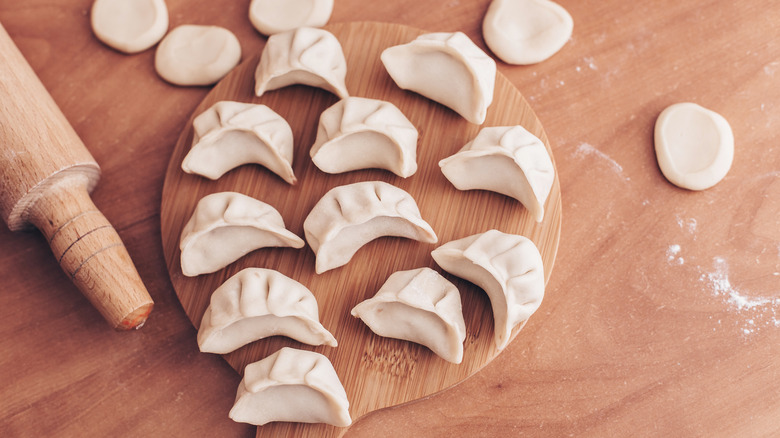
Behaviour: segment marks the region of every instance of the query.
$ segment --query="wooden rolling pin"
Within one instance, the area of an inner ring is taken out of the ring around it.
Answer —
[[[138,328],[144,323],[153,306],[153,302],[141,280],[124,245],[113,227],[95,206],[89,195],[99,180],[100,168],[2,26],[0,24],[0,214],[12,232],[26,228],[32,224],[44,234],[62,269],[112,326],[118,329]]]

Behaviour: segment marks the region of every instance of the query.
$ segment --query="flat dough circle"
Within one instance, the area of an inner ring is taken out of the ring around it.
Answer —
[[[655,125],[655,150],[660,169],[668,180],[679,187],[694,190],[703,190],[713,186],[723,179],[731,167],[734,151],[734,137],[729,123],[719,114],[693,103],[679,103],[670,106],[660,113]]]
[[[164,80],[177,85],[209,85],[215,83],[224,76],[238,64],[241,58],[241,47],[239,41],[232,32],[224,28],[216,26],[190,25],[182,25],[173,29],[162,41],[157,49],[155,60],[155,68],[157,72]]]
[[[559,51],[570,38],[573,30],[573,18],[563,7],[549,0],[494,0],[490,5],[483,21],[483,36],[487,45],[497,57],[509,64],[528,65],[544,61]]]
[[[302,27],[323,27],[328,21],[332,13],[334,0],[252,0],[249,9],[249,18],[254,27],[261,33],[268,36]]]
[[[143,51],[151,47],[162,39],[168,29],[169,21],[167,6],[163,0],[95,0],[91,10],[91,24],[93,31],[97,38],[107,45],[115,49],[129,54]]]

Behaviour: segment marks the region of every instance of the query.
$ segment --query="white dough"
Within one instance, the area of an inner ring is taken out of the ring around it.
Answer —
[[[173,84],[185,86],[211,85],[217,82],[238,64],[241,58],[241,47],[239,41],[232,32],[224,28],[216,26],[190,25],[182,25],[175,28],[168,33],[157,48],[155,59],[155,68],[158,74],[165,80]]]
[[[318,274],[347,264],[358,250],[367,243],[382,236],[392,236],[409,238],[429,243],[436,243],[438,239],[434,231],[427,222],[423,220],[416,202],[407,192],[390,184],[379,181],[369,181],[340,186],[332,189],[323,196],[313,208],[305,220],[303,226],[306,239],[316,256],[316,264],[315,269]]]
[[[482,288],[490,298],[495,327],[495,342],[498,349],[502,349],[509,343],[513,329],[526,320],[539,308],[544,295],[545,283],[543,262],[540,254],[534,243],[523,236],[504,233],[496,230],[489,231],[449,242],[434,250],[431,254],[437,264],[450,273],[467,280]]]
[[[255,28],[264,35],[270,35],[295,29],[301,27],[321,27],[328,23],[333,9],[334,0],[252,0],[249,9],[249,18]]]
[[[422,268],[413,270],[395,272],[386,281],[375,296],[360,303],[352,309],[351,314],[363,320],[373,332],[381,336],[411,341],[425,346],[447,361],[458,364],[462,361],[466,331],[459,291],[456,287],[437,272],[429,268]]]
[[[183,160],[182,169],[186,172],[200,175],[215,180],[230,170],[243,164],[256,163],[269,169],[290,184],[296,184],[296,179],[291,166],[293,158],[293,135],[290,126],[282,117],[265,105],[220,100],[193,120],[193,140],[191,149]]]
[[[169,21],[167,6],[163,0],[94,0],[91,11],[91,24],[94,34],[105,44],[117,50],[130,54],[143,51],[151,47],[162,39],[168,29]]]
[[[201,352],[225,354],[256,340],[275,335],[286,336],[310,345],[322,345],[337,346],[336,338],[320,324],[316,299],[310,290],[300,283],[276,271],[259,268],[246,268],[228,279],[212,293],[210,303],[203,316],[197,337],[199,347]]]
[[[203,197],[198,203],[190,219],[184,227],[180,239],[181,261],[182,274],[190,277],[213,272],[223,268],[246,254],[257,249],[267,247],[285,247],[302,248],[305,242],[285,227],[282,216],[271,206],[251,197],[235,192],[218,192]]]
[[[570,14],[558,4],[549,0],[493,0],[489,7],[483,22],[483,36],[488,47],[501,59],[509,64],[526,65],[542,62],[558,52],[570,38],[573,30],[573,20]]]
[[[319,169],[327,173],[341,173],[359,169],[376,168],[385,169],[405,178],[415,173],[417,169],[416,157],[418,133],[415,127],[397,107],[389,102],[359,97],[349,97],[339,101],[321,113],[316,140],[310,150],[311,159]]]
[[[275,421],[313,423],[325,423],[340,427],[345,427],[351,424],[347,395],[332,364],[328,358],[321,354],[313,352],[285,347],[275,353],[259,361],[247,365],[237,392],[235,403],[229,413],[231,419],[238,422],[260,425]]]
[[[461,32],[454,33],[433,33],[421,35],[410,43],[389,47],[382,52],[381,59],[390,76],[400,88],[413,91],[450,108],[472,123],[481,124],[485,121],[487,110],[493,100],[497,63]]]
[[[439,164],[446,178],[459,190],[468,190],[479,189],[493,191],[517,199],[528,209],[531,215],[537,222],[542,222],[544,215],[544,205],[554,182],[555,170],[549,154],[543,142],[520,125],[512,126],[488,127],[481,129],[473,140],[468,143],[457,153],[440,161]]]
[[[267,91],[274,90],[292,85],[299,84],[321,88],[343,98],[349,97],[345,82],[347,69],[346,61],[340,41],[331,33],[322,29],[307,27],[302,27],[293,30],[272,35],[268,40],[261,55],[255,74],[255,94],[260,97]]]
[[[668,107],[659,116],[655,125],[655,150],[660,169],[668,180],[679,187],[694,190],[704,190],[713,186],[723,179],[731,167],[734,153],[734,138],[729,122],[719,114],[693,103],[678,103]]]

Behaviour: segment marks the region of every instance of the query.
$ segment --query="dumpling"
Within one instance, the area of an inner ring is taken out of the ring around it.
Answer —
[[[310,345],[325,345],[337,347],[336,339],[320,323],[316,299],[310,290],[300,283],[274,270],[258,268],[246,268],[230,278],[215,290],[211,297],[209,306],[202,319],[197,338],[199,347],[201,352],[224,354],[231,352],[249,343],[269,336],[282,335]]]
[[[349,96],[345,83],[347,67],[342,48],[337,38],[326,30],[308,27],[302,27],[295,30],[279,33],[269,37],[255,72],[255,94],[261,97],[266,91],[273,90],[296,84],[307,85],[324,89],[344,99]]]
[[[271,35],[304,26],[319,27],[326,25],[331,15],[335,0],[252,0],[249,7],[249,18],[255,28],[264,35]]]
[[[537,309],[541,303],[544,293],[545,283],[543,262],[540,253],[532,241],[522,236],[504,233],[496,230],[491,230],[486,232],[446,243],[433,251],[432,255],[437,264],[450,273],[467,280],[484,289],[490,299],[493,312],[495,328],[495,342],[498,349],[502,349],[509,343],[513,328],[527,320]]]
[[[228,415],[233,421],[257,425],[262,425],[275,421],[313,423],[325,423],[340,427],[345,427],[351,424],[347,395],[331,362],[324,355],[314,352],[284,347],[275,353],[259,361],[246,366],[243,379],[239,385],[235,402]]]
[[[192,216],[183,229],[180,241],[182,273],[186,276],[195,276],[219,270],[253,250],[265,247],[285,247],[302,248],[305,242],[293,233],[285,229],[283,218],[272,206],[250,197],[236,192],[220,192],[205,196],[198,203]]]
[[[424,345],[447,361],[458,364],[462,361],[466,331],[460,296],[457,288],[437,272],[429,268],[395,272],[390,276],[374,297],[360,303],[352,309],[351,314],[366,323],[373,332],[381,336],[406,340]]]
[[[450,108],[472,123],[481,124],[485,121],[487,110],[493,99],[496,70],[496,62],[477,46],[462,31],[453,33],[433,33],[421,35],[410,43],[386,48],[381,55],[381,59],[390,76],[400,88],[411,90]]]
[[[221,100],[196,117],[193,122],[194,131],[192,148],[182,162],[182,169],[186,172],[200,175],[215,180],[230,170],[243,164],[254,163],[262,165],[278,175],[290,184],[295,184],[296,179],[291,166],[293,158],[293,135],[289,124],[280,116],[268,107],[264,105]]]
[[[405,237],[429,243],[435,243],[439,240],[429,224],[422,219],[417,204],[409,194],[401,189],[387,183],[378,181],[369,181],[336,187],[325,194],[313,208],[303,224],[306,239],[316,256],[316,273],[321,273],[345,265],[362,246],[378,237],[387,236]]]
[[[517,199],[528,209],[532,217],[538,222],[542,221],[544,214],[544,205],[554,182],[555,170],[549,154],[543,142],[525,129],[519,126],[486,127],[480,130],[476,137],[455,154],[440,161],[439,164],[446,178],[459,190],[483,189],[493,191]]]
[[[359,97],[349,97],[336,103],[321,114],[316,140],[310,151],[313,162],[321,170],[327,173],[341,173],[359,169],[374,168],[386,169],[404,178],[413,175],[417,169],[416,157],[418,133],[415,127],[397,107],[389,102]]]

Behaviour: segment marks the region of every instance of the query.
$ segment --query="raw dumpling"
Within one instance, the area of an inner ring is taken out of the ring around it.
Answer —
[[[130,54],[143,51],[151,47],[162,39],[168,29],[169,19],[167,7],[164,0],[94,0],[91,11],[91,26],[97,38],[107,45],[117,50]]]
[[[414,126],[395,105],[389,102],[359,97],[349,97],[336,103],[321,114],[316,140],[309,153],[315,165],[324,172],[333,174],[368,168],[380,168],[388,170],[404,178],[413,175],[417,169],[416,157],[418,133]]]
[[[285,229],[282,217],[272,206],[250,197],[236,192],[221,192],[208,195],[199,201],[192,216],[183,229],[180,242],[182,271],[185,276],[194,276],[217,271],[250,252],[263,247],[285,247],[302,248],[305,242],[293,233]]]
[[[509,64],[526,65],[544,61],[559,51],[571,37],[573,26],[572,16],[562,7],[551,0],[493,0],[488,9],[483,22],[483,36],[488,47],[501,59]]]
[[[258,268],[247,268],[234,275],[215,290],[211,297],[210,303],[202,319],[197,338],[200,351],[221,354],[229,353],[249,343],[269,336],[282,335],[310,345],[322,345],[337,346],[336,338],[319,323],[318,304],[312,292],[300,283],[274,270]]]
[[[351,313],[365,322],[373,332],[381,336],[411,341],[424,345],[444,359],[453,363],[461,363],[466,332],[460,296],[457,288],[438,273],[430,268],[418,269],[393,273],[379,290],[374,297],[360,303],[352,309]]]
[[[192,25],[182,25],[175,28],[168,33],[157,48],[155,56],[155,68],[158,74],[165,80],[176,85],[188,86],[209,85],[217,82],[238,64],[241,58],[241,46],[234,34],[227,29],[216,26]]]
[[[533,242],[523,236],[508,234],[495,230],[491,230],[484,233],[449,242],[434,250],[432,255],[437,264],[450,273],[467,280],[484,289],[490,299],[494,317],[496,346],[499,350],[504,348],[510,340],[513,329],[519,324],[527,320],[537,309],[541,303],[545,289],[544,269],[541,256]]]
[[[720,114],[693,103],[678,103],[668,107],[659,116],[655,125],[655,150],[660,169],[668,180],[679,187],[691,190],[705,190],[720,182],[727,174],[733,162],[734,150],[734,136],[728,121]]]
[[[313,423],[325,423],[340,427],[345,427],[351,424],[347,395],[330,361],[323,354],[284,347],[275,353],[259,361],[246,366],[243,378],[239,386],[235,402],[229,414],[230,419],[238,422],[260,425],[275,421]]]
[[[549,154],[543,142],[525,129],[519,126],[489,127],[481,129],[475,138],[455,154],[440,161],[439,164],[446,178],[459,190],[483,189],[493,191],[517,199],[528,209],[532,217],[538,222],[542,221],[544,214],[544,206],[554,181],[555,170]]]
[[[215,180],[230,170],[243,164],[254,163],[264,166],[292,185],[296,180],[291,165],[293,158],[293,135],[290,126],[283,118],[266,106],[262,105],[229,101],[220,101],[196,117],[193,122],[194,131],[192,148],[182,162],[182,168],[185,172],[197,174]]]
[[[433,244],[438,241],[435,233],[428,223],[422,219],[416,201],[406,192],[390,184],[378,181],[369,181],[336,187],[325,194],[314,207],[304,222],[304,231],[306,239],[316,256],[316,273],[321,273],[345,265],[362,246],[378,237],[387,236],[405,237]]]
[[[321,27],[327,23],[332,13],[334,0],[252,0],[249,9],[249,18],[254,27],[261,33],[265,35],[271,35],[305,26],[312,27]]]
[[[381,59],[391,77],[400,88],[413,91],[442,104],[452,109],[471,123],[481,124],[485,121],[487,109],[493,100],[496,66],[495,62],[477,46],[462,31],[453,33],[432,33],[422,35],[410,43],[391,47],[384,50],[381,55]]]
[[[294,30],[276,34],[269,37],[255,73],[255,94],[261,97],[266,91],[273,90],[296,84],[301,84],[321,88],[333,93],[343,99],[349,96],[345,82],[347,67],[342,48],[337,38],[328,31],[309,27],[302,27]]]

